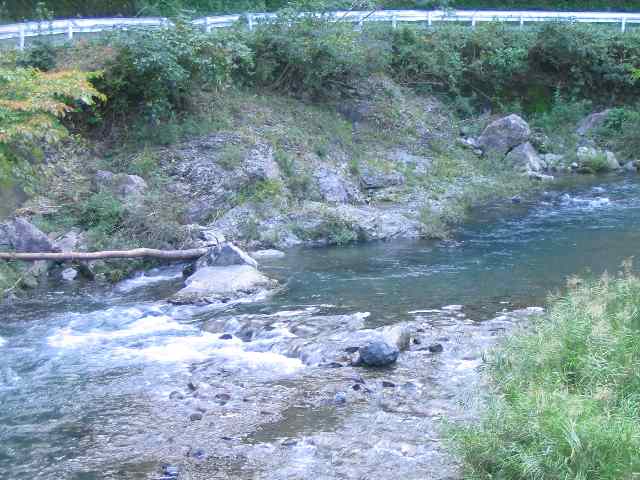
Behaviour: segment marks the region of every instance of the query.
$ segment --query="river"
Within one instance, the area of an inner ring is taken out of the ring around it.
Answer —
[[[292,250],[283,258],[263,261],[263,269],[285,285],[276,293],[252,303],[198,307],[172,306],[163,300],[180,287],[182,266],[160,268],[107,289],[90,284],[68,285],[54,284],[21,302],[1,307],[0,336],[0,477],[13,480],[52,479],[337,479],[350,478],[457,479],[456,465],[440,435],[441,420],[471,417],[481,384],[478,373],[483,350],[523,318],[508,311],[544,304],[548,294],[562,288],[570,274],[617,272],[623,260],[636,254],[640,238],[640,182],[633,178],[613,177],[577,182],[565,191],[545,195],[541,201],[483,207],[448,241],[397,241],[335,248]],[[349,366],[343,340],[357,330],[402,324],[410,325],[414,341],[393,368],[375,371]],[[443,345],[443,352],[429,351],[431,345]]]

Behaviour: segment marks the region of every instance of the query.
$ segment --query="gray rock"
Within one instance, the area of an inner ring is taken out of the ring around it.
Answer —
[[[253,181],[268,180],[276,180],[280,179],[280,170],[274,156],[273,146],[267,144],[265,145],[260,144],[249,151],[244,161],[244,170],[249,179]]]
[[[66,268],[61,272],[61,276],[63,280],[68,281],[73,281],[77,278],[78,274],[78,271],[74,268]]]
[[[403,166],[412,168],[416,173],[425,174],[431,169],[432,164],[432,160],[426,157],[412,154],[404,150],[397,150],[388,155],[390,160]]]
[[[56,243],[62,252],[86,251],[86,233],[77,228],[74,228],[56,240]]]
[[[638,165],[637,161],[628,161],[624,166],[624,170],[628,172],[634,173],[638,173]]]
[[[588,116],[581,121],[577,128],[576,133],[581,136],[585,136],[595,130],[599,128],[603,125],[607,118],[610,112],[610,109],[599,112],[593,113]]]
[[[534,172],[539,172],[543,170],[543,162],[534,147],[528,142],[527,142],[516,147],[509,152],[504,159],[516,169],[527,173]]]
[[[341,175],[336,171],[325,168],[320,168],[315,172],[314,176],[323,199],[328,202],[339,203],[344,203],[361,201],[359,189],[351,182]]]
[[[378,340],[376,340],[363,347],[360,348],[359,355],[358,364],[373,367],[383,367],[395,363],[399,355],[400,351],[397,347],[386,342]]]
[[[147,189],[148,187],[144,179],[136,175],[119,174],[115,174],[111,172],[98,170],[94,178],[95,189],[100,192],[106,192],[110,193],[115,197],[124,202],[130,202],[139,200]]]
[[[203,267],[185,280],[185,287],[168,300],[175,304],[203,304],[228,301],[241,298],[265,290],[273,288],[277,285],[277,282],[267,277],[254,268],[248,265],[233,265],[224,267]]]
[[[254,259],[271,258],[281,258],[285,256],[285,253],[280,250],[272,249],[261,250],[255,251],[250,254]]]
[[[605,154],[607,159],[608,169],[611,170],[617,170],[621,168],[619,161],[618,161],[616,156],[613,152],[609,151],[605,151]]]
[[[363,168],[360,174],[360,178],[361,182],[366,189],[381,189],[404,184],[405,180],[404,176],[401,173],[392,171],[386,172],[380,169],[368,166]]]
[[[501,118],[489,124],[478,139],[478,145],[484,150],[485,154],[503,156],[507,154],[513,147],[527,142],[532,134],[529,125],[522,118],[515,114]]]
[[[40,230],[32,224],[23,218],[19,217],[0,224],[0,245],[18,252],[56,252],[60,250],[58,246],[52,241]]]
[[[546,164],[549,169],[558,168],[562,166],[565,160],[565,156],[551,153],[540,155],[540,157],[545,164]]]
[[[598,157],[604,156],[607,164],[606,167],[607,170],[619,170],[620,165],[614,153],[610,151],[603,151],[593,147],[587,146],[579,146],[576,153],[580,166],[583,166],[593,161]]]
[[[202,268],[215,266],[222,267],[236,265],[248,265],[254,268],[258,267],[257,261],[232,243],[226,243],[216,247],[210,248],[207,254],[200,258],[196,263],[196,270]]]

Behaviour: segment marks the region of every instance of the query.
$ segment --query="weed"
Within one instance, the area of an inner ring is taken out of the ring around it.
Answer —
[[[233,170],[241,166],[246,156],[246,148],[242,146],[234,144],[226,144],[217,157],[217,163],[225,169],[228,170]]]

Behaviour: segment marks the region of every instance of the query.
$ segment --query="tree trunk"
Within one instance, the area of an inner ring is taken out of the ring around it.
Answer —
[[[196,259],[204,255],[208,252],[209,248],[202,248],[186,250],[159,250],[153,249],[142,248],[133,250],[119,251],[77,252],[49,252],[29,253],[7,252],[0,252],[0,260],[10,260],[33,261],[43,260],[62,261],[85,261],[106,259],[149,258],[155,258],[171,260],[181,260]]]

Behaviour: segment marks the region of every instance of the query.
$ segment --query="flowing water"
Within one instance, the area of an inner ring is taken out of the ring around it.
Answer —
[[[485,207],[450,242],[398,241],[338,248],[290,251],[284,258],[264,261],[263,269],[283,283],[284,289],[254,302],[203,307],[173,306],[163,301],[181,286],[181,266],[162,268],[106,289],[88,285],[53,285],[23,302],[1,307],[0,336],[0,479],[210,479],[214,478],[307,479],[353,478],[458,479],[455,463],[439,436],[440,419],[471,417],[476,401],[482,352],[504,331],[515,327],[532,310],[512,314],[503,312],[544,303],[547,293],[563,286],[569,274],[616,272],[623,260],[634,255],[640,240],[640,183],[633,179],[615,178],[598,184],[575,185],[565,193],[548,194],[542,202]],[[413,343],[393,368],[373,371],[349,365],[350,347],[371,329],[403,324],[412,333]],[[427,348],[435,343],[444,346],[440,354]]]

